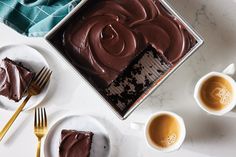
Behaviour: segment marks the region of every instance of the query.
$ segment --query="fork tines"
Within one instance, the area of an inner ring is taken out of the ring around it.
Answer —
[[[47,119],[46,112],[45,108],[36,108],[35,111],[34,125],[35,129],[40,129],[40,128],[42,129],[47,127]]]
[[[44,87],[49,80],[52,73],[53,72],[49,69],[45,67],[43,67],[40,71],[35,77],[34,81],[40,88]]]

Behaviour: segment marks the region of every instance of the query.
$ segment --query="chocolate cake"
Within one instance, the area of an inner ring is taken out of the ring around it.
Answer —
[[[27,90],[33,78],[35,73],[26,68],[21,64],[17,64],[17,63],[13,61],[8,58],[6,58],[2,60],[0,66],[0,95],[7,97],[9,98],[7,99],[13,100],[16,102],[18,102],[22,98],[24,94]]]
[[[61,142],[59,148],[59,156],[62,157],[89,157],[90,153],[91,146],[92,142],[93,134],[92,132],[79,131],[73,130],[62,130],[61,135]]]
[[[156,51],[164,55],[170,62],[174,64],[182,58],[196,42],[195,40],[186,29],[183,24],[170,14],[162,5],[158,0],[108,0],[98,1],[90,0],[91,4],[88,8],[81,12],[79,16],[73,20],[70,25],[66,27],[63,36],[63,43],[66,55],[74,65],[78,68],[93,81],[106,87],[112,83],[127,67],[147,46],[150,45],[156,49]]]
[[[84,4],[53,33],[47,38],[52,45],[56,47],[59,51],[84,77],[109,103],[123,118],[132,106],[144,98],[152,89],[158,85],[159,81],[178,65],[182,60],[192,49],[197,43],[196,39],[184,24],[174,14],[169,12],[166,6],[164,6],[160,0],[87,0]]]

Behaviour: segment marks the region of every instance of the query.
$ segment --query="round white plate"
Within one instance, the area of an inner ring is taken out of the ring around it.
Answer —
[[[18,62],[22,62],[23,65],[28,68],[37,73],[44,66],[49,67],[49,66],[45,58],[35,49],[29,46],[25,45],[11,45],[0,48],[0,61],[6,57],[10,59]],[[24,109],[25,110],[29,110],[37,106],[43,100],[46,95],[48,91],[49,86],[47,85],[45,88],[39,95],[31,97],[31,98],[26,105]],[[0,108],[2,108],[8,110],[16,110],[23,101],[25,97],[24,97],[18,102],[16,102],[7,98],[3,96],[0,96]]]
[[[45,157],[58,157],[59,155],[59,148],[61,137],[61,131],[64,129],[82,131],[90,131],[94,133],[91,150],[90,151],[90,157],[108,157],[110,152],[110,143],[109,136],[106,130],[99,121],[98,122],[95,118],[88,116],[84,116],[72,115],[67,117],[63,118],[55,123],[51,128],[49,131],[45,140],[44,147],[44,153]]]

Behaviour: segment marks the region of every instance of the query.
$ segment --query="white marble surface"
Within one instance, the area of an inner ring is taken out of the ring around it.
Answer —
[[[236,156],[236,122],[236,112],[223,117],[216,117],[208,115],[199,109],[193,98],[193,91],[194,85],[199,78],[206,73],[214,70],[221,71],[226,66],[231,63],[236,63],[236,0],[169,0],[170,2],[190,24],[192,24],[205,40],[204,46],[199,50],[175,73],[157,90],[125,121],[119,120],[99,98],[94,91],[89,88],[87,84],[70,69],[61,59],[54,55],[55,51],[51,49],[43,39],[29,39],[18,34],[0,23],[0,46],[11,44],[26,43],[36,48],[47,58],[54,73],[52,80],[52,85],[49,94],[45,100],[41,105],[46,107],[49,113],[49,125],[59,117],[66,114],[72,110],[77,114],[94,116],[101,121],[108,130],[110,134],[112,143],[112,157],[154,157],[158,156],[167,157],[185,156],[198,157],[214,156],[219,157],[225,156],[232,157]],[[160,110],[168,110],[176,112],[184,118],[187,129],[187,137],[183,145],[179,151],[166,154],[160,153],[149,149],[145,144],[143,135],[141,131],[134,131],[129,128],[129,123],[135,121],[144,122],[150,114]],[[4,140],[0,144],[0,157],[9,156],[30,157],[35,156],[36,139],[33,133],[33,112],[22,113],[14,125],[10,130]],[[4,110],[0,110],[0,129],[13,113]]]

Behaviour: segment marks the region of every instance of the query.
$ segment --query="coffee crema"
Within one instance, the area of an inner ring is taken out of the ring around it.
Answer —
[[[218,76],[213,76],[204,82],[200,90],[200,96],[202,101],[209,109],[216,110],[221,110],[231,103],[233,95],[233,91],[232,86],[229,82],[229,81],[222,77]]]
[[[148,130],[148,132],[150,139],[154,145],[164,148],[168,147],[174,144],[178,141],[180,134],[180,126],[178,120],[174,117],[170,115],[166,114],[164,114],[156,117],[151,121]]]

